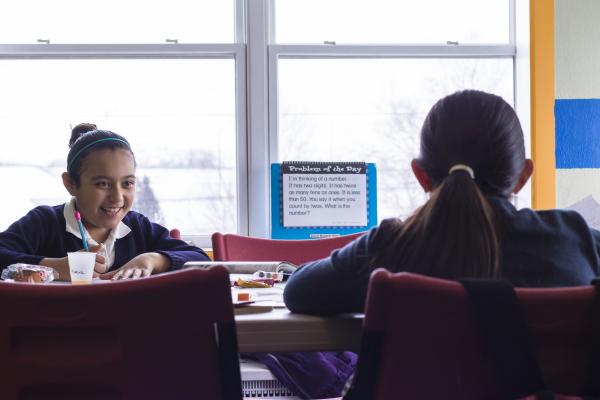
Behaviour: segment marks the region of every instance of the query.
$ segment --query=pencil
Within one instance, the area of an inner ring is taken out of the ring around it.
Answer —
[[[81,236],[84,249],[86,252],[90,250],[89,249],[86,236],[84,230],[81,219],[81,214],[77,211],[75,211],[74,214],[76,220],[78,224],[79,229]]]

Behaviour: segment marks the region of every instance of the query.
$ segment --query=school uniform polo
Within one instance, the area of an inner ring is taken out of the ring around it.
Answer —
[[[499,197],[487,197],[495,213],[501,252],[500,261],[502,276],[516,286],[541,287],[575,286],[589,284],[600,272],[600,231],[590,228],[582,217],[574,211],[562,210],[534,211],[530,209],[517,210],[507,199]],[[389,243],[396,231],[391,228],[393,220],[385,220],[381,224],[342,248],[334,251],[330,257],[306,264],[292,274],[285,287],[284,300],[289,309],[294,312],[324,315],[348,312],[363,312],[369,278],[374,267],[370,265],[374,255],[383,243]],[[395,272],[407,271],[402,265],[383,266]],[[427,273],[417,268],[409,270],[418,273]],[[435,251],[433,243],[431,251]]]
[[[67,253],[81,250],[83,246],[79,231],[72,228],[73,221],[71,221],[68,229],[65,216],[69,216],[64,204],[55,206],[39,206],[31,210],[23,217],[14,223],[5,231],[0,234],[0,270],[11,264],[18,263],[38,264],[44,258],[58,258],[65,257]],[[123,219],[122,225],[108,236],[115,240],[108,256],[112,264],[108,270],[116,270],[136,256],[148,252],[158,252],[169,258],[171,262],[171,270],[180,269],[186,261],[210,261],[204,250],[180,240],[171,238],[167,229],[160,225],[152,222],[143,215],[134,211],[129,211]],[[109,253],[109,245],[106,252]]]
[[[114,263],[115,257],[115,246],[116,240],[124,237],[130,233],[131,229],[121,221],[120,221],[116,228],[110,232],[106,240],[102,243],[104,247],[97,251],[105,256],[107,272]],[[75,218],[74,213],[76,210],[76,200],[74,196],[63,208],[63,214],[66,224],[66,231],[74,235],[82,240],[81,234],[77,220]],[[99,244],[91,236],[85,227],[83,226],[84,233],[88,244],[91,247]]]

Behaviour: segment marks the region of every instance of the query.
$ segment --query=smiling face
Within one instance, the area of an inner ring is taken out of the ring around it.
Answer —
[[[90,234],[96,241],[103,241],[110,231],[115,228],[131,208],[135,197],[135,163],[132,153],[125,149],[100,149],[89,153],[82,161],[79,187],[74,183],[67,173],[63,173],[63,181],[70,194],[76,197],[77,208],[81,215],[83,223]]]

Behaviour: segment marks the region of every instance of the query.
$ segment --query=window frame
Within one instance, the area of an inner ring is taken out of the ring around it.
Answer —
[[[349,59],[356,58],[367,59],[390,58],[513,58],[514,96],[514,104],[525,134],[526,154],[530,154],[529,66],[529,3],[509,0],[509,43],[489,44],[387,44],[383,45],[373,44],[348,45],[328,44],[281,44],[275,42],[274,0],[261,0],[266,9],[263,15],[265,26],[260,35],[269,39],[267,45],[268,51],[268,100],[268,151],[261,161],[268,166],[273,162],[278,162],[278,90],[277,69],[279,59],[326,58]],[[266,209],[270,211],[269,180],[261,181],[259,176],[249,176],[253,188],[258,188],[265,193],[262,203],[263,210],[249,209],[250,215],[259,215]],[[270,237],[270,218],[258,218],[250,226],[250,236]],[[517,31],[525,33],[517,36]],[[250,114],[251,119],[255,114]]]

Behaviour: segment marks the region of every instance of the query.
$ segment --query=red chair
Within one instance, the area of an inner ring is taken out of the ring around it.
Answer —
[[[332,251],[345,245],[360,236],[364,232],[330,238],[306,240],[280,240],[256,238],[234,234],[222,234],[217,232],[212,235],[212,243],[215,261],[287,261],[298,265],[329,256]]]
[[[393,274],[386,270],[376,270],[371,277],[364,323],[363,340],[355,380],[356,390],[354,398],[391,399],[498,399],[498,384],[493,362],[483,348],[478,324],[461,283],[406,273]],[[515,290],[524,310],[537,358],[549,388],[558,393],[582,394],[586,376],[586,364],[591,353],[592,307],[595,290],[592,285],[581,287],[543,289],[521,288]]]
[[[208,399],[242,399],[236,335],[228,272],[219,266],[211,270],[188,269],[136,280],[78,285],[54,284],[42,285],[0,282],[0,301],[5,305],[0,323],[0,391],[4,400],[71,399],[101,400]]]

